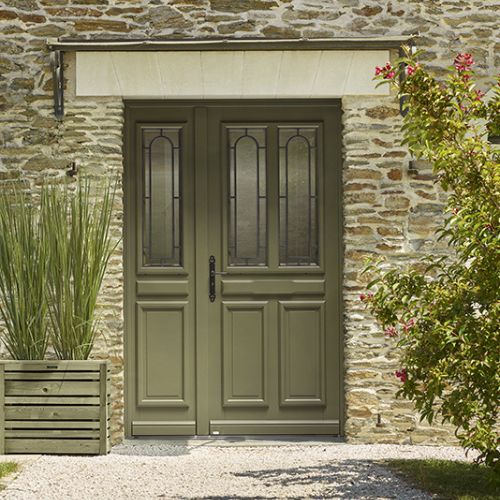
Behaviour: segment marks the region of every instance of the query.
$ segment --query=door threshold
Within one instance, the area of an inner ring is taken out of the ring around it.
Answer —
[[[345,437],[321,435],[207,435],[196,435],[194,436],[140,436],[125,439],[135,442],[139,441],[144,442],[163,442],[171,444],[176,444],[188,446],[191,444],[195,446],[202,444],[208,445],[221,446],[287,446],[295,444],[308,445],[343,444],[346,442]]]

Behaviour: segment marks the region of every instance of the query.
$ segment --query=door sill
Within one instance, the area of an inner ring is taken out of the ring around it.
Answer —
[[[229,447],[233,446],[264,447],[271,446],[282,447],[298,445],[309,446],[334,445],[346,444],[346,438],[338,436],[316,435],[278,435],[242,435],[210,436],[195,435],[193,436],[134,436],[125,440],[131,440],[135,442],[163,442],[170,444],[182,446],[202,446]]]
[[[272,435],[315,435],[338,436],[340,428],[338,420],[322,420],[318,421],[312,420],[210,420],[210,431],[211,435],[263,435],[267,436]]]

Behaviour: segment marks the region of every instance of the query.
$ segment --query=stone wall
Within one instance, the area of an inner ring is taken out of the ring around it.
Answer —
[[[386,338],[370,317],[366,315],[359,296],[368,278],[359,274],[368,256],[385,255],[390,263],[403,266],[431,249],[435,252],[446,250],[435,243],[433,235],[442,213],[444,195],[438,189],[428,166],[420,163],[417,169],[409,169],[410,157],[401,144],[399,104],[392,97],[376,98],[343,98],[344,162],[344,228],[345,260],[344,264],[345,386],[347,410],[346,434],[351,440],[363,442],[371,441],[386,442],[432,442],[437,436],[441,442],[451,439],[449,429],[437,428],[422,430],[411,404],[404,400],[397,400],[395,394],[400,385],[393,374],[399,367],[393,347],[394,340]]]
[[[423,50],[422,59],[439,72],[450,63],[456,52],[466,50],[473,54],[481,77],[479,85],[486,87],[500,66],[498,0],[150,0],[0,0],[0,183],[28,182],[34,190],[44,176],[62,177],[69,162],[75,160],[89,172],[99,176],[114,175],[122,171],[122,133],[123,107],[120,99],[78,98],[67,92],[65,120],[61,122],[54,120],[52,108],[52,84],[46,38],[59,36],[103,38],[154,37],[186,38],[215,36],[280,38],[420,34],[417,44]],[[392,262],[407,262],[435,245],[432,234],[441,214],[443,197],[436,188],[429,171],[423,165],[411,171],[407,152],[399,146],[400,119],[395,98],[355,98],[343,99],[344,150],[345,280],[344,293],[347,438],[358,441],[417,442],[443,442],[452,436],[448,430],[438,427],[429,429],[418,422],[410,403],[394,399],[398,384],[393,375],[397,365],[391,345],[366,315],[357,298],[364,285],[359,273],[365,254],[384,254]],[[113,441],[118,441],[123,433],[123,273],[120,246],[112,261],[100,302],[103,336],[98,341],[96,357],[109,356],[113,363]],[[122,222],[121,203],[117,202],[113,234],[120,237]],[[379,413],[383,424],[375,426]]]

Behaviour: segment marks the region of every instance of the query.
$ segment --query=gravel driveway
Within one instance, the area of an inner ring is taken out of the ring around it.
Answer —
[[[25,463],[19,476],[8,484],[7,489],[0,494],[0,498],[29,500],[70,499],[138,499],[171,498],[217,498],[227,499],[250,498],[374,498],[419,499],[431,498],[424,493],[414,489],[381,465],[379,461],[389,458],[444,458],[465,460],[464,454],[460,448],[383,445],[351,445],[330,441],[263,441],[235,440],[203,440],[175,441],[131,440],[115,448],[110,455],[101,457],[42,456]]]

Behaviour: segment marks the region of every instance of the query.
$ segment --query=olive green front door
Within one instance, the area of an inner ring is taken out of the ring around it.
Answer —
[[[310,101],[298,102],[276,101],[206,102],[128,102],[126,108],[126,338],[126,409],[128,435],[340,434],[342,429],[341,275],[341,213],[340,110],[337,101]]]

